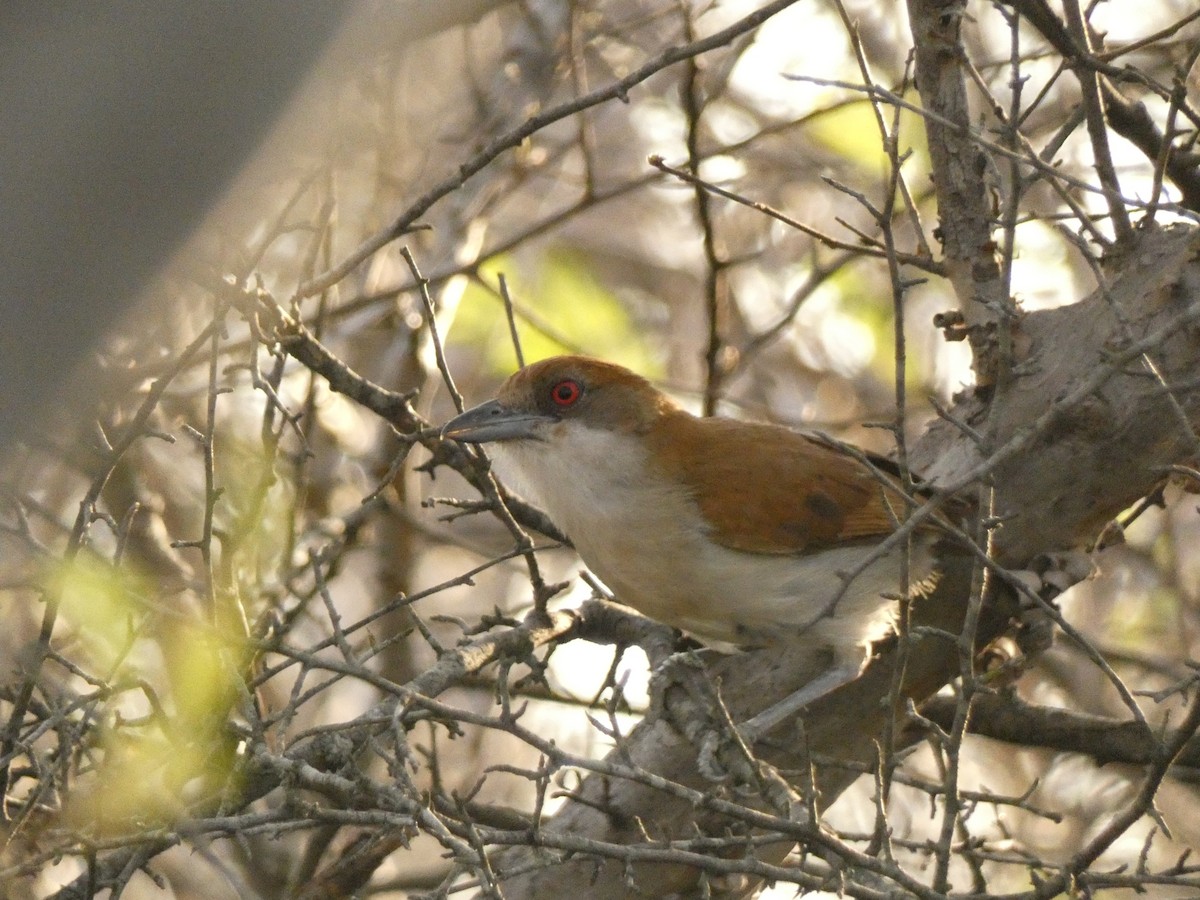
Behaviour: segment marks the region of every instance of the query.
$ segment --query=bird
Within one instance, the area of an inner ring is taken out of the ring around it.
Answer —
[[[890,633],[897,598],[927,594],[938,580],[936,546],[943,535],[937,518],[927,518],[905,538],[889,541],[911,506],[894,464],[825,437],[778,425],[693,415],[639,375],[617,364],[570,354],[525,365],[503,383],[495,397],[458,415],[442,426],[442,438],[484,445],[503,484],[538,506],[571,541],[583,562],[620,602],[724,652],[767,646],[782,640],[803,641],[807,650],[830,653],[829,676],[796,706],[858,675],[874,642]]]

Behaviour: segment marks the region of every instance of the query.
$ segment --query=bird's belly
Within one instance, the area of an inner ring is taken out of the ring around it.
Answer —
[[[617,599],[662,622],[678,627],[710,642],[740,646],[765,644],[804,635],[817,646],[832,648],[838,657],[852,657],[856,647],[882,635],[891,623],[892,602],[886,597],[902,593],[900,555],[897,551],[868,563],[873,547],[844,547],[801,556],[775,556],[745,553],[724,548],[699,535],[686,553],[676,546],[664,547],[644,532],[640,535],[611,536],[601,541],[575,540],[584,562],[612,590]],[[909,588],[928,577],[932,568],[928,553],[923,546],[910,558]]]

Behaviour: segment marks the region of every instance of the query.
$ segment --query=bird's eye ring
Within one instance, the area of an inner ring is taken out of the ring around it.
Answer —
[[[557,382],[552,388],[550,394],[554,404],[563,408],[571,406],[582,396],[583,390],[579,383],[570,379]]]

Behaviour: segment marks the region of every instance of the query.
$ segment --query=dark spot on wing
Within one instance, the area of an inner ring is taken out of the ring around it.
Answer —
[[[804,504],[817,518],[834,527],[835,530],[840,529],[841,525],[844,520],[844,510],[831,496],[820,490],[809,492],[804,498]]]

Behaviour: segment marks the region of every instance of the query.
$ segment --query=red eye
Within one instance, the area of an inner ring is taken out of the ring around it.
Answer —
[[[573,380],[564,380],[554,385],[550,392],[552,401],[559,407],[569,407],[577,401],[583,392],[579,383]]]

